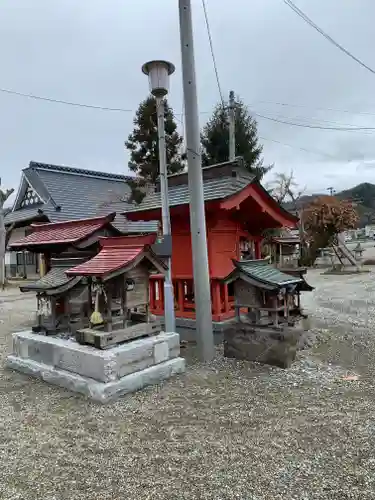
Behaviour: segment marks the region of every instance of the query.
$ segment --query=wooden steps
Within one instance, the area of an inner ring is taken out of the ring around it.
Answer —
[[[153,322],[151,323],[141,323],[131,324],[127,327],[116,330],[108,331],[102,331],[89,328],[85,328],[77,330],[76,335],[76,339],[79,344],[91,345],[99,349],[107,349],[116,345],[134,340],[139,338],[156,335],[161,332],[161,326],[160,322]]]

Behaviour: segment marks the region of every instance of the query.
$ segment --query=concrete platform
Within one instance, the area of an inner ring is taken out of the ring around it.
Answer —
[[[178,333],[168,333],[162,332],[156,336],[140,339],[103,351],[90,346],[81,345],[73,340],[44,336],[27,331],[13,334],[13,352],[6,360],[7,367],[41,379],[45,381],[84,395],[98,402],[107,403],[122,395],[139,390],[149,385],[156,384],[174,375],[185,371],[185,360],[179,356],[180,352],[180,341]]]
[[[176,329],[179,335],[181,340],[191,342],[196,342],[196,323],[195,319],[181,318],[176,317]],[[224,331],[231,325],[236,322],[236,318],[232,318],[219,322],[213,322],[213,327],[214,339],[215,345],[220,345],[223,341],[224,335]],[[157,316],[158,320],[160,321],[163,329],[165,324],[163,316]]]

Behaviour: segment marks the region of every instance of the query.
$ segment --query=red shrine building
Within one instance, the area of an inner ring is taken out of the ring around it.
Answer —
[[[222,281],[234,268],[232,260],[261,259],[261,247],[263,230],[273,228],[295,228],[298,221],[296,217],[282,208],[261,185],[242,165],[242,159],[232,161],[203,168],[203,178],[208,248],[209,270],[211,282],[212,316],[214,322],[224,322],[235,315],[233,286]],[[188,177],[187,173],[168,176],[172,235],[172,277],[174,286],[176,319],[194,320],[195,316],[191,237],[190,233]],[[161,205],[160,188],[157,187],[154,193],[147,195],[140,205],[129,208],[126,212],[126,216],[129,221],[141,221],[161,220]],[[157,315],[163,314],[163,276],[156,275],[151,278],[150,301],[151,310]],[[185,320],[181,324],[187,325]]]
[[[220,330],[220,325],[235,316],[233,284],[223,282],[234,268],[233,260],[261,259],[261,246],[264,230],[274,228],[295,228],[298,221],[296,217],[282,208],[262,186],[243,166],[240,158],[234,162],[228,162],[203,168],[203,178],[210,280],[211,280],[212,314],[215,331]],[[161,221],[161,204],[160,187],[156,186],[154,192],[148,194],[140,205],[117,204],[116,212],[100,218],[50,223],[31,224],[29,234],[17,241],[12,241],[9,246],[12,251],[26,251],[42,254],[41,282],[37,286],[53,287],[69,281],[65,271],[72,263],[90,259],[99,251],[99,239],[104,236],[118,237],[121,243],[121,235],[138,233],[140,238],[149,231],[150,221]],[[195,330],[195,314],[191,239],[190,230],[188,178],[187,173],[168,176],[172,234],[172,275],[174,288],[176,321],[179,332],[184,329]],[[149,299],[151,312],[158,316],[164,313],[163,275],[155,274],[150,277]],[[154,229],[149,242],[157,255],[162,255],[158,250],[157,235]],[[118,223],[114,224],[116,214],[116,223],[122,216],[132,231],[120,230]],[[121,246],[115,245],[116,257],[121,253]],[[56,271],[53,264],[57,265],[56,257],[60,261]]]

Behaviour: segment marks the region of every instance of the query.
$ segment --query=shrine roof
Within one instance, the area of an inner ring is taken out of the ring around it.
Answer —
[[[238,261],[232,260],[235,268],[224,280],[226,282],[230,282],[239,277],[244,277],[249,279],[255,285],[257,284],[261,287],[272,289],[276,289],[288,286],[302,284],[304,280],[302,278],[290,275],[281,271],[269,264],[267,260],[250,260]]]
[[[100,241],[102,247],[99,253],[90,260],[66,271],[68,276],[90,276],[103,278],[117,271],[124,270],[134,267],[145,257],[153,261],[156,265],[158,271],[162,271],[166,267],[153,253],[150,246],[155,240],[155,235],[147,235],[149,236],[131,237],[102,238]]]
[[[281,244],[296,244],[300,243],[300,238],[297,236],[291,236],[289,237],[285,236],[282,236],[278,237],[273,237],[272,240],[273,242]]]
[[[51,269],[47,274],[35,282],[28,283],[20,287],[21,292],[44,292],[50,295],[56,294],[63,289],[66,291],[76,285],[80,281],[81,277],[68,277],[65,272],[67,268],[60,267],[56,267]]]
[[[205,201],[218,200],[226,198],[239,192],[255,180],[255,177],[247,172],[236,162],[227,162],[224,164],[214,165],[202,168],[203,176],[203,188]],[[181,173],[168,176],[169,189],[168,190],[170,206],[177,206],[189,203],[190,198],[187,173]],[[140,212],[158,209],[161,205],[161,194],[158,190],[153,193],[147,195],[141,203],[137,205],[133,205],[127,208],[126,213]],[[217,172],[217,176],[213,175],[215,170],[220,168],[223,171]],[[238,172],[240,168],[243,172]]]
[[[269,194],[256,177],[247,171],[241,158],[237,158],[234,162],[226,162],[202,168],[203,180],[203,192],[205,202],[220,201],[220,209],[230,210],[251,199],[255,201],[262,211],[272,214],[271,218],[276,221],[278,225],[295,226],[298,220],[294,215],[288,212]],[[189,204],[190,197],[187,172],[168,176],[169,207],[175,207]],[[154,211],[161,209],[161,194],[158,185],[155,192],[147,194],[141,203],[127,208],[125,214],[131,220],[136,220],[144,213],[146,218]]]
[[[298,232],[298,231],[299,230],[295,231],[288,229],[283,229],[279,235],[271,238],[275,243],[290,244],[296,244],[300,243],[300,236]]]
[[[49,223],[31,224],[32,233],[27,236],[11,243],[9,246],[10,249],[25,247],[36,247],[66,243],[74,244],[90,236],[97,231],[109,224],[114,220],[115,214],[111,214],[103,217],[54,223]]]

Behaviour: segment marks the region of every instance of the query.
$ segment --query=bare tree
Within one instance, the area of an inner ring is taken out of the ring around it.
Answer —
[[[298,202],[305,191],[307,187],[301,188],[295,180],[293,171],[291,171],[290,174],[282,173],[276,173],[273,181],[271,184],[271,193],[274,198],[280,203],[291,202],[293,205],[293,209],[298,213]]]
[[[280,204],[287,202],[291,203],[292,209],[299,218],[299,226],[298,224],[300,241],[300,258],[303,258],[303,254],[305,249],[305,238],[304,221],[303,208],[300,202],[301,198],[306,190],[307,187],[301,188],[295,180],[293,170],[289,174],[283,173],[276,173],[273,181],[271,185],[271,194]]]
[[[5,190],[5,191],[1,189],[1,177],[0,179],[0,286],[4,291],[5,283],[5,263],[6,241],[6,230],[4,220],[4,205],[6,201],[7,201],[14,191],[14,189],[9,189]]]

